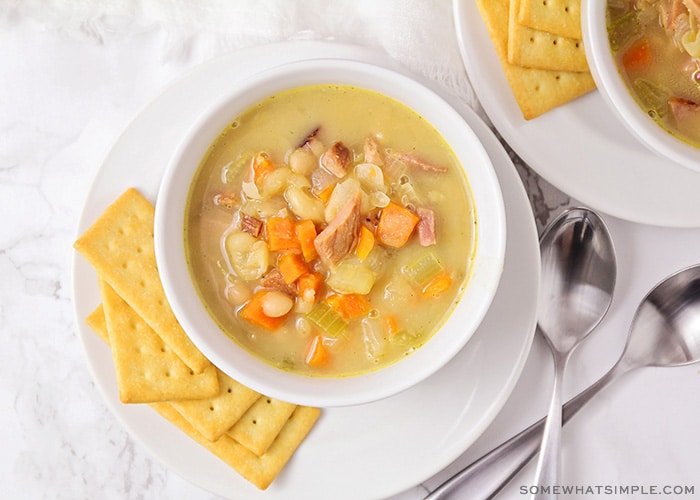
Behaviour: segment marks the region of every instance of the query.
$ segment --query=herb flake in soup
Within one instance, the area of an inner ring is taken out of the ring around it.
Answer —
[[[345,85],[313,85],[280,93],[261,102],[241,114],[215,140],[199,166],[189,193],[185,230],[186,255],[194,283],[211,315],[225,333],[255,356],[276,367],[302,374],[331,377],[354,375],[389,365],[419,348],[439,329],[460,299],[470,277],[475,245],[477,219],[468,182],[454,152],[432,125],[408,107],[379,93]]]

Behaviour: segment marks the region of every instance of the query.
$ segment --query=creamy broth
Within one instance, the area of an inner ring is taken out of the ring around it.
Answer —
[[[695,14],[687,9],[681,0],[609,0],[607,9],[609,38],[618,68],[632,95],[643,110],[665,130],[688,143],[700,148],[700,51],[700,31]]]
[[[198,169],[189,193],[185,234],[186,251],[193,280],[212,317],[227,335],[261,360],[282,369],[314,376],[349,376],[391,364],[424,344],[444,322],[462,295],[471,274],[477,220],[467,179],[451,148],[431,125],[403,104],[371,91],[348,86],[318,85],[292,90],[270,97],[241,114],[215,140]]]

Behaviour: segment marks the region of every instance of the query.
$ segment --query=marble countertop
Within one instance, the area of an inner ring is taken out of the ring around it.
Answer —
[[[458,52],[450,2],[344,0],[339,2],[262,0],[212,1],[201,7],[188,7],[185,2],[152,0],[79,2],[12,0],[0,5],[0,217],[0,442],[0,497],[5,498],[215,498],[172,472],[131,437],[110,412],[92,378],[78,334],[72,303],[71,274],[72,246],[85,197],[106,153],[137,113],[166,87],[197,65],[228,52],[273,42],[307,39],[358,44],[387,54],[410,70],[434,82],[485,116],[467,80]],[[657,487],[692,487],[694,492],[677,498],[700,498],[697,452],[700,442],[700,371],[698,365],[671,369],[647,369],[631,374],[597,397],[564,429],[562,483],[586,488],[635,487],[634,493],[609,498],[637,498]],[[564,387],[566,395],[573,395],[603,374],[621,354],[629,324],[639,301],[654,284],[671,272],[700,261],[700,229],[671,229],[628,222],[603,214],[615,240],[619,258],[618,282],[614,304],[597,332],[574,354]],[[551,360],[542,340],[536,337],[522,376],[500,413],[480,438],[447,469],[394,497],[398,500],[421,499],[453,473],[545,414],[552,377]],[[564,208],[578,203],[540,178],[510,150],[512,158],[526,188],[538,229]],[[531,463],[497,498],[523,498],[521,488],[531,485],[535,468]],[[582,493],[563,498],[601,497]]]

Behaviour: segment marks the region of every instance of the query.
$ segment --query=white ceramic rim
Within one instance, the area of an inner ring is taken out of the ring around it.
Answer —
[[[473,131],[462,117],[437,94],[406,76],[371,64],[335,59],[316,59],[284,64],[258,73],[236,87],[236,94],[222,98],[196,121],[173,156],[162,181],[157,200],[154,232],[156,257],[166,295],[179,321],[197,347],[220,369],[240,382],[268,396],[304,405],[326,407],[362,404],[385,398],[409,388],[434,373],[463,348],[486,314],[497,289],[503,267],[506,237],[504,207],[499,184],[489,157]],[[338,83],[367,88],[404,102],[428,120],[440,132],[460,158],[470,157],[473,161],[463,162],[477,209],[478,231],[472,278],[458,306],[442,328],[422,347],[406,359],[378,371],[346,378],[319,378],[287,373],[264,363],[233,342],[224,334],[202,304],[191,280],[185,257],[183,231],[185,208],[190,182],[176,182],[180,177],[190,179],[210,144],[236,116],[264,98],[289,88],[319,83]],[[457,340],[447,334],[449,329],[462,329],[466,333]]]
[[[645,113],[631,95],[616,66],[608,39],[606,19],[607,0],[582,0],[582,24],[585,50],[591,72],[595,82],[608,107],[613,110],[629,131],[643,144],[652,151],[690,169],[700,172],[700,148],[694,147],[675,137],[666,131]]]

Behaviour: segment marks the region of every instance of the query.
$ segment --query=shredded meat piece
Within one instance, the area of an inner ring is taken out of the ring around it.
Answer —
[[[320,130],[320,127],[316,127],[311,133],[307,135],[303,141],[296,147],[300,148],[305,146],[309,146],[314,140],[317,140],[317,136]]]
[[[238,202],[234,195],[229,194],[225,193],[221,193],[214,196],[213,201],[216,206],[230,210],[235,208],[238,204]]]
[[[260,234],[264,223],[260,220],[246,214],[241,213],[240,218],[241,230],[248,233],[257,238]]]
[[[676,97],[672,97],[667,100],[672,114],[677,121],[682,121],[691,116],[696,116],[700,111],[700,104],[683,98]]]
[[[350,253],[356,244],[359,237],[359,232],[361,220],[360,208],[361,202],[361,196],[358,192],[355,196],[348,201],[323,231],[320,232],[314,241],[314,245],[322,261],[327,265],[334,266]]]
[[[261,278],[260,285],[267,289],[280,291],[289,295],[292,296],[296,295],[296,288],[292,285],[286,283],[279,269],[277,268],[272,268],[266,275]]]
[[[415,155],[406,153],[392,153],[393,158],[402,162],[409,167],[414,167],[428,172],[443,173],[447,172],[447,168],[443,166],[434,164]]]
[[[383,155],[382,155],[379,144],[377,140],[374,136],[370,136],[365,139],[363,147],[364,157],[364,161],[381,167],[384,165]]]
[[[341,178],[345,176],[352,162],[353,158],[352,152],[340,141],[336,141],[321,157],[321,164],[323,168],[334,175],[338,178]]]
[[[436,244],[435,219],[435,215],[433,210],[428,208],[419,207],[416,211],[420,219],[417,225],[420,246],[430,246]]]

